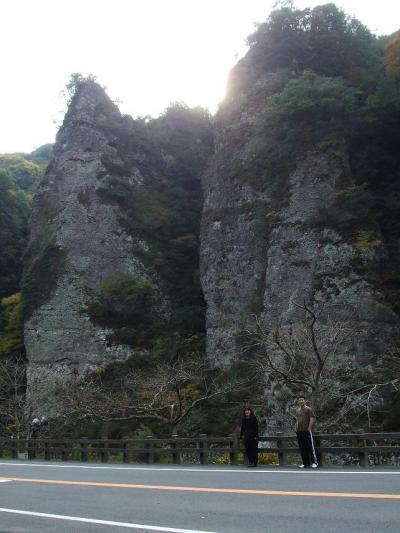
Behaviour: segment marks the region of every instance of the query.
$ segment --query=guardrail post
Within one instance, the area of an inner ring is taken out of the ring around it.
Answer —
[[[103,436],[101,439],[102,448],[101,453],[101,462],[108,462],[109,456],[109,450],[108,452],[109,447],[108,436]]]
[[[88,460],[88,451],[89,445],[88,438],[86,437],[82,437],[80,440],[79,445],[80,443],[80,458],[81,462],[87,462]]]
[[[239,439],[237,434],[232,434],[231,433],[229,445],[230,443],[230,450],[229,454],[230,458],[230,464],[233,465],[237,465],[238,463],[239,440]]]
[[[174,440],[171,446],[173,450],[177,450],[172,453],[173,457],[173,463],[176,464],[181,464],[181,454],[178,450],[178,446],[179,444],[177,440],[179,435],[175,434],[171,436]]]
[[[36,440],[31,438],[30,438],[26,440],[27,452],[27,456],[28,460],[35,459],[36,457]]]
[[[32,447],[32,458],[35,459],[37,458],[38,443],[36,438],[33,438]]]
[[[128,445],[128,441],[127,443],[128,437],[126,436],[124,436],[122,440],[122,445],[123,463],[128,463],[129,461],[129,456]]]
[[[281,451],[278,451],[278,458],[279,466],[285,466],[287,465],[286,454],[282,449],[283,447],[283,440],[279,439],[277,439],[276,443],[276,447]],[[276,434],[279,435],[283,435],[283,432],[281,432],[277,431]]]
[[[205,434],[200,434],[199,450],[199,454],[200,464],[204,465],[208,464],[208,446],[207,435]]]
[[[49,461],[51,457],[50,456],[49,443],[48,441],[44,441],[44,459],[47,461]]]
[[[16,439],[12,436],[11,439],[11,454],[13,459],[18,459],[18,440]]]
[[[3,439],[0,439],[0,458],[3,458],[4,450],[4,448]]]
[[[364,439],[357,439],[356,442],[356,446],[361,450],[358,452],[359,464],[362,467],[367,467],[368,465],[368,456],[366,451],[361,449],[366,447],[366,440]]]
[[[148,450],[146,453],[146,461],[149,465],[150,464],[154,463],[154,446],[153,437],[149,436],[145,438],[149,440],[150,441],[146,443],[146,449]]]
[[[67,450],[68,446],[68,442],[64,441],[65,442],[62,442],[61,455],[61,460],[64,461],[68,461],[69,457],[68,451]]]
[[[81,456],[81,461],[83,462],[87,462],[88,460],[88,450],[89,444],[88,437],[82,437],[80,444],[81,450],[80,452]]]

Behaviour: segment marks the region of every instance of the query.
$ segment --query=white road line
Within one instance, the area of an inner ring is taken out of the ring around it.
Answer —
[[[50,518],[54,519],[79,522],[86,523],[120,527],[152,531],[176,533],[216,533],[214,532],[205,531],[173,528],[131,523],[110,521],[95,519],[71,516],[34,512],[14,509],[0,508],[0,512],[44,518]]]
[[[4,479],[0,479],[0,482],[9,482],[12,480]]]
[[[226,473],[249,474],[285,474],[304,475],[308,474],[313,475],[400,475],[400,471],[338,471],[334,471],[321,469],[317,470],[286,470],[272,469],[268,470],[264,469],[244,469],[217,468],[213,469],[207,468],[193,468],[189,466],[185,468],[163,467],[141,467],[105,466],[83,465],[68,465],[52,464],[32,463],[28,462],[24,463],[0,462],[0,466],[17,466],[33,468],[37,467],[56,468],[94,469],[103,470],[129,470],[167,472],[175,471],[176,472],[185,472],[189,473],[193,472],[212,473]]]

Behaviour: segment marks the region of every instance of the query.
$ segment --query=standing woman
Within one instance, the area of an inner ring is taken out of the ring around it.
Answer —
[[[248,467],[256,467],[258,460],[258,421],[251,408],[249,407],[245,407],[243,413],[240,436],[244,443],[245,449],[245,453],[248,459]]]

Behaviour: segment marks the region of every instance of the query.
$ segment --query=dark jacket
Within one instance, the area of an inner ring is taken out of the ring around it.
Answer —
[[[243,417],[241,427],[240,438],[244,438],[244,439],[253,437],[257,437],[258,439],[258,421],[256,417],[257,416],[252,415],[249,417]]]

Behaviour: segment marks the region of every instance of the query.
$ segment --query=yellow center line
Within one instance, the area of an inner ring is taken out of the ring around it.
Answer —
[[[324,492],[292,491],[270,490],[245,489],[227,488],[198,487],[184,486],[152,485],[119,483],[95,482],[78,481],[23,478],[8,477],[6,478],[0,478],[18,482],[37,483],[97,487],[137,489],[144,490],[177,491],[208,493],[243,494],[252,495],[291,496],[315,497],[338,498],[384,499],[385,500],[400,500],[400,494],[360,493]]]

